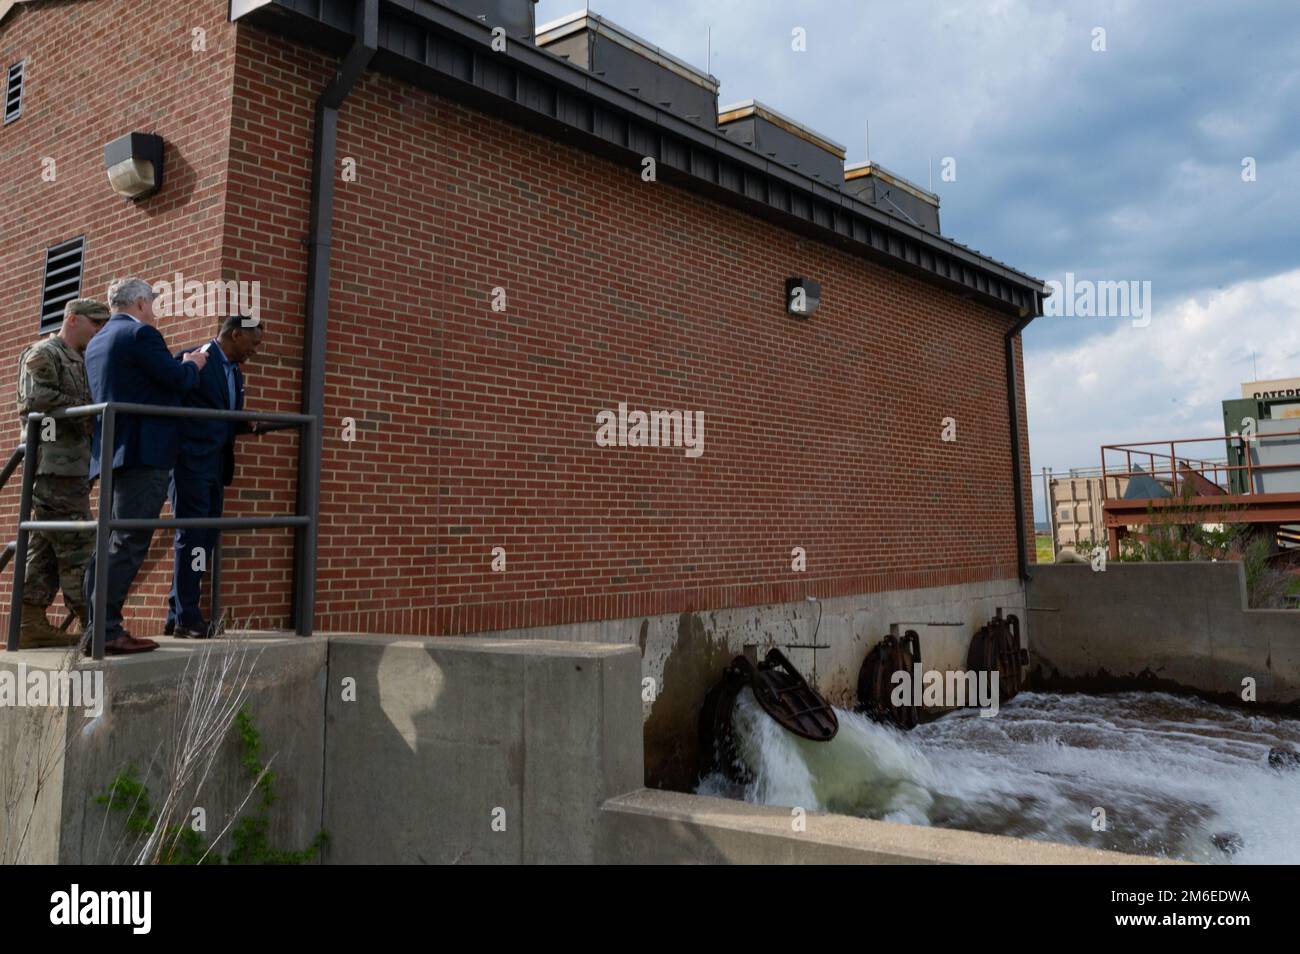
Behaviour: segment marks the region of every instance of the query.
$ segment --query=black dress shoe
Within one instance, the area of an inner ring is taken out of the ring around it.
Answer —
[[[209,627],[202,630],[194,630],[178,625],[174,626],[174,635],[178,638],[203,639],[208,638],[212,635]]]

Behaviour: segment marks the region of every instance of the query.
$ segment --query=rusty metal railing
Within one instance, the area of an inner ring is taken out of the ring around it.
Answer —
[[[1102,502],[1109,499],[1106,479],[1147,476],[1158,479],[1167,474],[1173,485],[1173,496],[1180,496],[1180,478],[1185,480],[1188,473],[1205,478],[1225,493],[1232,493],[1231,476],[1235,473],[1244,473],[1245,496],[1255,494],[1255,474],[1270,471],[1300,471],[1300,463],[1256,464],[1249,453],[1249,446],[1263,440],[1300,436],[1298,430],[1260,434],[1248,438],[1236,433],[1222,436],[1125,443],[1101,446]],[[1233,464],[1227,461],[1206,460],[1178,454],[1178,445],[1225,441],[1230,447],[1243,451],[1244,464]],[[1107,452],[1125,454],[1125,467],[1121,472],[1108,465]],[[1133,457],[1146,458],[1149,465],[1148,470],[1134,470]],[[1156,467],[1156,460],[1169,461],[1168,467]]]

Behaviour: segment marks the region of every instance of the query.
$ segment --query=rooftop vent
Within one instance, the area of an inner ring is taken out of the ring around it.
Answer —
[[[844,147],[752,99],[723,108],[718,114],[718,128],[729,138],[752,147],[765,156],[829,185],[839,187],[843,180],[843,164],[846,153]]]
[[[677,115],[712,128],[717,109],[718,80],[597,15],[581,10],[537,27],[537,45],[602,78],[614,85]]]
[[[439,4],[490,27],[504,27],[507,36],[532,42],[534,34],[536,0],[436,0]]]
[[[863,162],[847,166],[844,173],[844,190],[849,193],[887,213],[903,219],[929,232],[939,234],[939,196],[873,163]]]

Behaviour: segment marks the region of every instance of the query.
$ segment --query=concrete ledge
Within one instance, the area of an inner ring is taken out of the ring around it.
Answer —
[[[1244,567],[1237,562],[1111,563],[1100,573],[1085,565],[1037,565],[1026,588],[1029,618],[1028,638],[1034,687],[1096,691],[1137,689],[1193,692],[1240,705],[1243,678],[1254,678],[1259,704],[1300,707],[1300,610],[1247,609]]]
[[[955,830],[905,825],[830,814],[807,813],[805,832],[793,832],[791,809],[756,805],[712,797],[645,789],[608,800],[601,808],[602,861],[609,863],[668,864],[1099,864],[1169,864],[1156,859],[1094,849]]]
[[[174,741],[178,693],[187,668],[205,654],[211,665],[242,648],[253,667],[246,701],[262,741],[262,761],[272,760],[280,806],[271,815],[269,838],[277,847],[301,848],[320,830],[324,687],[327,645],[324,640],[258,634],[241,642],[159,639],[161,649],[141,655],[77,661],[76,671],[103,674],[104,702],[102,714],[88,719],[82,709],[66,710],[52,706],[0,708],[0,745],[4,775],[32,797],[37,774],[43,778],[34,810],[24,807],[8,820],[0,811],[0,834],[10,834],[7,861],[67,864],[124,861],[119,818],[106,818],[106,809],[94,801],[128,765],[134,765],[156,804],[160,796],[165,764]],[[250,786],[239,766],[239,743],[232,733],[222,744],[211,776],[192,806],[205,810],[209,840],[219,833],[247,796]],[[32,650],[0,653],[0,670],[64,670],[75,657],[63,650]],[[23,824],[32,819],[20,852],[14,849],[19,836],[8,829],[10,820]],[[189,821],[189,809],[176,821]]]
[[[578,863],[595,861],[598,808],[608,797],[640,788],[643,769],[639,654],[634,646],[500,639],[334,636],[329,639],[330,690],[327,694],[324,814],[331,841],[327,857],[331,863]],[[353,680],[355,702],[344,699],[344,680]]]

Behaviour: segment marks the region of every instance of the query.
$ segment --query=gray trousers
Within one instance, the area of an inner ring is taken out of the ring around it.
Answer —
[[[111,642],[126,633],[122,625],[122,611],[129,589],[147,555],[154,534],[152,530],[113,531],[110,537],[107,578],[107,602],[105,642]],[[170,473],[167,469],[143,467],[118,468],[113,473],[112,514],[115,519],[158,519],[167,493]],[[96,562],[93,554],[86,570],[84,591],[93,626],[94,589]]]

